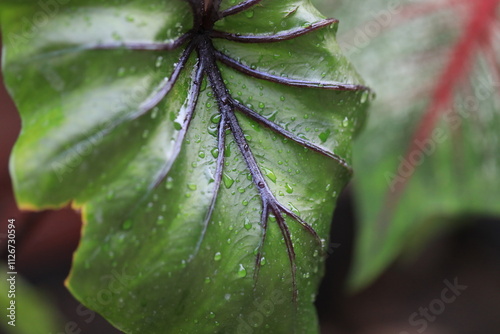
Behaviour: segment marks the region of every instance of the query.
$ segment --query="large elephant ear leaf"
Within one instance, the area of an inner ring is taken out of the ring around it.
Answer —
[[[364,120],[370,93],[339,50],[335,40],[336,20],[323,18],[308,1],[163,1],[74,1],[58,8],[26,36],[26,18],[35,18],[40,8],[11,6],[2,12],[2,28],[6,44],[3,67],[9,88],[21,113],[24,128],[12,154],[11,167],[18,202],[23,208],[38,209],[70,204],[81,209],[85,225],[81,242],[76,254],[67,286],[78,299],[127,333],[318,333],[313,303],[321,274],[335,199],[351,176],[351,139]]]

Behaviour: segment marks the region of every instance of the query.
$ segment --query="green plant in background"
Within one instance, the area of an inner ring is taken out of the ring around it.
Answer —
[[[31,285],[19,276],[12,280],[12,275],[4,275],[9,271],[7,266],[1,265],[0,268],[2,275],[0,281],[0,288],[2,292],[0,295],[0,306],[2,310],[7,310],[3,320],[0,324],[0,328],[3,333],[24,334],[38,334],[57,333],[62,328],[58,326],[62,323],[60,314],[55,310],[48,300],[47,296],[30,286]],[[8,317],[13,314],[9,309],[15,309],[15,317]],[[15,299],[14,307],[10,302]],[[36,326],[32,325],[36,322]]]
[[[115,1],[81,0],[63,4],[52,2],[46,20],[40,20],[41,9],[34,1],[4,2],[0,18],[5,46],[3,69],[6,82],[21,114],[24,127],[11,156],[11,171],[18,204],[25,209],[57,208],[69,203],[81,210],[85,225],[81,243],[75,255],[68,287],[80,301],[101,314],[126,333],[318,333],[313,303],[320,278],[335,199],[351,176],[351,139],[363,122],[371,94],[339,50],[335,37],[337,21],[323,18],[307,0],[264,1]]]
[[[354,290],[367,286],[402,254],[413,257],[438,235],[455,230],[471,220],[472,215],[498,216],[500,212],[500,141],[498,135],[500,120],[500,103],[499,99],[500,75],[499,65],[500,45],[497,35],[499,0],[432,2],[376,0],[335,2],[319,1],[323,10],[340,18],[339,42],[348,56],[377,93],[377,98],[371,108],[366,130],[355,142],[353,166],[356,172],[353,184],[359,222],[355,245],[355,253],[349,285]]]

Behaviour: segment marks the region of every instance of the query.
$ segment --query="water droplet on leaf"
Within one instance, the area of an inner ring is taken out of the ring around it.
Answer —
[[[155,66],[158,68],[162,65],[163,61],[164,58],[161,56],[160,56],[156,59]]]
[[[244,224],[244,228],[247,230],[250,230],[252,227],[252,225],[247,219]]]
[[[217,158],[219,154],[219,152],[218,148],[215,148],[211,150],[211,153],[214,158]]]
[[[163,216],[158,216],[156,223],[157,225],[161,225],[165,223],[165,220]]]
[[[223,182],[226,188],[229,189],[234,183],[234,179],[230,177],[227,173],[223,173],[222,179],[223,177]]]
[[[272,182],[276,183],[277,178],[273,171],[267,168],[263,167],[262,168],[265,174]]]
[[[122,67],[119,68],[117,73],[118,77],[123,77],[125,75],[126,71],[126,69]]]
[[[319,136],[318,136],[323,143],[327,141],[331,133],[330,129],[327,129],[326,131],[319,134]]]
[[[221,114],[219,113],[214,115],[213,115],[210,119],[212,123],[217,124],[219,123],[221,118]]]
[[[130,230],[133,224],[132,220],[129,219],[125,221],[122,225],[122,229],[125,230]]]
[[[246,277],[247,273],[247,272],[243,265],[241,264],[239,264],[238,276],[241,278],[242,278]]]
[[[361,96],[360,101],[360,103],[364,103],[367,102],[368,98],[370,97],[370,93],[368,91],[364,91]]]
[[[171,190],[173,187],[173,178],[171,177],[167,177],[166,184],[165,182],[165,187],[167,190]]]

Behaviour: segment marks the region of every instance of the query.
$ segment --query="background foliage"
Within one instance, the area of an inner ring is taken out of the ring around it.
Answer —
[[[500,52],[498,0],[466,1],[398,1],[378,0],[361,3],[357,1],[317,2],[324,12],[341,18],[339,41],[347,55],[378,95],[370,111],[368,126],[356,142],[354,166],[356,171],[354,187],[359,220],[355,256],[349,285],[355,290],[370,283],[402,253],[415,256],[424,246],[438,235],[458,228],[473,215],[498,216],[500,212],[500,141],[498,135],[500,124],[500,73],[499,68]]]

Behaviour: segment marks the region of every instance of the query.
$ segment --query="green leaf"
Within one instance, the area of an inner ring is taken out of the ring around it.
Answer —
[[[247,1],[234,5],[225,1],[205,5],[200,1],[80,1],[61,6],[46,24],[38,26],[31,39],[26,36],[22,18],[35,16],[36,8],[4,10],[2,20],[5,48],[4,74],[11,93],[21,113],[24,128],[12,154],[11,169],[18,202],[24,208],[60,207],[70,202],[81,210],[85,224],[80,246],[76,252],[68,287],[78,299],[127,333],[318,333],[313,303],[322,272],[327,236],[336,198],[350,177],[351,139],[362,124],[370,93],[338,48],[335,39],[336,21],[323,18],[308,1]]]
[[[377,99],[373,106],[367,128],[356,142],[354,165],[356,172],[354,186],[360,222],[350,286],[353,290],[366,286],[403,253],[413,255],[435,236],[461,227],[470,215],[500,215],[500,164],[498,130],[500,123],[500,112],[498,68],[499,47],[498,38],[489,38],[499,17],[489,7],[498,7],[498,1],[454,2],[440,4],[379,1],[370,2],[352,1],[334,11],[341,21],[348,24],[338,37],[343,47],[377,93]],[[362,5],[366,7],[362,14],[352,10]],[[463,9],[472,15],[460,16]]]
[[[0,280],[0,287],[2,292],[0,295],[0,305],[4,315],[0,326],[4,333],[13,334],[38,334],[57,333],[64,328],[64,324],[59,313],[56,309],[49,301],[47,297],[41,294],[35,289],[19,275],[15,275],[14,279],[9,275],[4,274],[10,271],[3,264],[0,268],[3,277]]]

